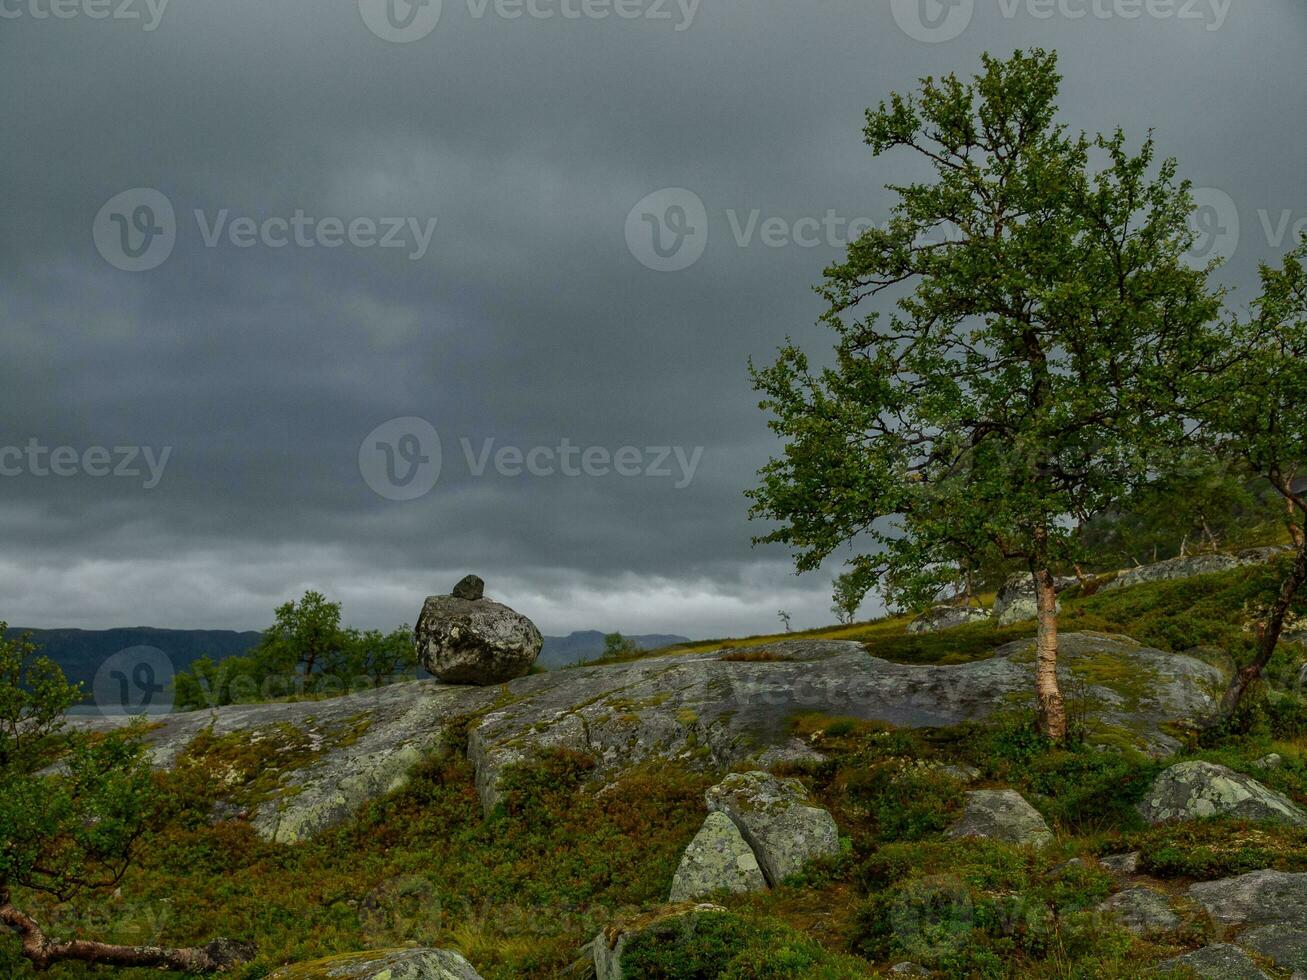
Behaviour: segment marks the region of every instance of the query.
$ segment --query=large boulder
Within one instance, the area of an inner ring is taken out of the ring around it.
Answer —
[[[1270,547],[1245,550],[1232,554],[1216,553],[1177,558],[1124,570],[1103,586],[1104,591],[1125,588],[1151,582],[1169,581],[1190,578],[1268,562],[1283,552],[1283,548]]]
[[[468,576],[455,587],[458,594],[433,596],[426,599],[414,632],[415,646],[420,662],[437,679],[446,683],[484,686],[504,683],[529,674],[543,644],[542,634],[528,618],[501,604],[481,596],[482,582],[474,576]]]
[[[1307,813],[1286,797],[1251,778],[1220,765],[1202,761],[1189,761],[1172,766],[1159,775],[1139,805],[1140,813],[1152,824],[1215,817],[1223,817],[1280,822],[1300,826],[1307,825]]]
[[[378,951],[339,955],[285,967],[269,976],[269,980],[483,980],[461,954],[450,950],[417,948]]]
[[[1000,625],[1007,625],[1032,619],[1037,616],[1037,604],[1033,575],[1028,572],[1018,572],[1009,577],[998,593],[992,613]],[[1055,578],[1055,586],[1059,593],[1079,582],[1075,577],[1059,576]]]
[[[915,619],[906,627],[906,631],[911,634],[929,633],[943,631],[976,622],[982,622],[990,620],[990,611],[981,608],[966,606],[938,605],[923,613]]]
[[[738,893],[765,890],[766,882],[756,856],[730,817],[721,812],[710,812],[698,833],[686,848],[672,883],[669,899],[673,903],[694,900],[719,891]]]
[[[1167,971],[1187,971],[1185,975],[1195,975],[1203,980],[1270,980],[1267,974],[1260,969],[1248,954],[1236,946],[1229,944],[1214,944],[1160,963],[1160,969]]]
[[[1054,835],[1041,815],[1016,790],[980,790],[968,792],[961,817],[945,832],[946,836],[957,838],[975,837],[1017,844],[1040,846],[1053,841]]]
[[[766,772],[755,771],[728,775],[722,782],[706,791],[708,810],[723,813],[734,822],[754,852],[769,884],[778,885],[814,858],[835,856],[839,851],[838,829],[830,813],[812,803],[801,783],[797,779],[779,777]]]
[[[1128,889],[1113,895],[1099,906],[1099,911],[1114,917],[1130,932],[1140,935],[1173,930],[1181,924],[1180,918],[1172,908],[1168,896],[1154,889],[1140,886]]]

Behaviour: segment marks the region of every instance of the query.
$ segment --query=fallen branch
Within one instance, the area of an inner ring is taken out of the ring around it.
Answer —
[[[256,952],[254,945],[226,939],[216,939],[202,947],[184,948],[170,948],[153,946],[125,946],[85,940],[50,940],[31,917],[14,906],[7,893],[0,893],[0,922],[15,932],[21,939],[22,952],[36,970],[42,971],[59,962],[75,961],[121,967],[162,968],[181,972],[204,973],[221,972],[252,959]]]

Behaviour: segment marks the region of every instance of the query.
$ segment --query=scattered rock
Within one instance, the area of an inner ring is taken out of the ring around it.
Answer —
[[[979,779],[982,774],[978,768],[962,763],[941,764],[936,767],[937,771],[962,783],[972,783]]]
[[[1265,925],[1281,922],[1298,923],[1307,931],[1307,873],[1288,873],[1268,869],[1216,881],[1196,883],[1189,890],[1189,895],[1204,907],[1216,922],[1237,927]]]
[[[1204,980],[1270,980],[1267,974],[1260,970],[1250,956],[1236,946],[1229,944],[1214,944],[1164,962],[1159,966],[1163,970],[1186,969]]]
[[[1284,761],[1282,756],[1277,753],[1271,753],[1257,760],[1252,764],[1257,768],[1265,770],[1278,768],[1282,766]]]
[[[923,966],[913,962],[905,961],[896,964],[890,967],[888,972],[893,975],[904,976],[930,976],[931,972]]]
[[[698,833],[687,847],[672,883],[669,901],[674,903],[694,900],[717,891],[744,892],[765,890],[766,883],[757,858],[730,817],[721,812],[711,812]]]
[[[1120,875],[1132,875],[1137,873],[1142,855],[1138,852],[1127,853],[1105,856],[1099,859],[1099,863],[1112,873]]]
[[[1099,911],[1115,916],[1127,930],[1137,935],[1168,931],[1177,928],[1181,922],[1179,916],[1174,912],[1166,895],[1150,888],[1136,887],[1115,894],[1099,906]]]
[[[836,855],[840,849],[837,826],[828,812],[812,804],[799,780],[778,777],[764,771],[729,774],[721,783],[707,790],[706,799],[709,810],[723,813],[730,817],[754,852],[769,884],[775,886],[802,869],[807,862],[815,858]]]
[[[462,955],[448,949],[414,949],[388,950],[339,955],[315,961],[287,966],[270,975],[269,980],[483,980]]]
[[[455,598],[471,601],[481,600],[484,594],[484,582],[480,577],[473,574],[469,574],[459,581],[450,594]]]
[[[668,920],[682,917],[720,914],[728,911],[720,906],[709,904],[701,904],[692,906],[674,906],[612,925],[601,931],[591,944],[594,967],[597,980],[623,980],[621,960],[626,946],[631,940],[645,931]]]
[[[907,626],[906,631],[911,634],[930,633],[951,629],[975,622],[989,621],[991,613],[983,608],[965,606],[939,605],[921,614]]]
[[[417,652],[423,666],[438,679],[446,683],[484,686],[503,683],[529,674],[543,643],[543,636],[530,620],[506,606],[484,598],[473,600],[451,596],[431,596],[425,602],[414,633]]]
[[[1276,966],[1287,971],[1294,971],[1294,978],[1302,977],[1307,970],[1307,918],[1292,922],[1278,922],[1248,930],[1239,936],[1239,942],[1245,947],[1267,958]]]
[[[1112,590],[1129,587],[1145,583],[1184,579],[1267,562],[1279,555],[1285,549],[1273,547],[1246,550],[1233,554],[1208,554],[1174,559],[1124,570],[1104,586],[1104,590]]]
[[[1035,586],[1033,576],[1028,572],[1018,572],[1009,577],[1000,590],[994,604],[993,615],[1001,626],[1036,618],[1038,612]],[[1079,582],[1075,577],[1055,576],[1055,587],[1059,593]]]
[[[945,832],[946,836],[958,838],[976,837],[1018,844],[1043,845],[1052,841],[1055,837],[1041,815],[1016,790],[978,790],[967,793],[963,814],[956,823]]]
[[[1286,797],[1251,778],[1220,765],[1202,761],[1189,761],[1172,766],[1159,775],[1139,806],[1141,813],[1152,824],[1217,816],[1307,825],[1307,814]]]

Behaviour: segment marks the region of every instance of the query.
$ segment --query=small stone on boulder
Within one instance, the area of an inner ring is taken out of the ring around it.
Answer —
[[[452,596],[431,596],[426,600],[414,631],[415,648],[422,665],[438,679],[446,683],[484,686],[508,682],[529,673],[543,645],[542,634],[528,618],[501,604],[484,598],[470,600]]]
[[[484,597],[484,581],[479,577],[473,574],[469,574],[459,581],[451,593],[453,597],[470,601],[475,601]]]
[[[1055,837],[1039,812],[1013,789],[999,790],[980,790],[968,792],[962,816],[945,832],[947,836],[957,838],[976,837],[1016,844],[1044,845],[1052,841]]]
[[[1171,907],[1167,896],[1151,888],[1135,887],[1113,895],[1099,906],[1099,911],[1115,916],[1128,931],[1140,936],[1152,933],[1172,930],[1180,926],[1181,920]]]
[[[674,903],[694,900],[718,891],[745,892],[766,890],[766,882],[756,857],[730,817],[721,812],[712,812],[707,817],[701,829],[686,849],[672,883],[669,901]]]
[[[415,948],[346,954],[284,967],[271,975],[268,980],[483,980],[462,955],[452,950]]]
[[[1202,761],[1189,761],[1172,766],[1160,774],[1139,806],[1140,812],[1150,824],[1218,817],[1272,821],[1300,826],[1307,825],[1307,814],[1286,797],[1251,778],[1220,765]]]
[[[1187,970],[1206,980],[1269,980],[1269,978],[1244,951],[1231,944],[1215,944],[1163,962],[1159,967],[1163,970]]]
[[[795,779],[778,777],[764,771],[729,774],[721,783],[707,790],[706,799],[709,811],[721,812],[730,817],[754,852],[769,884],[778,885],[814,858],[837,855],[839,848],[838,828],[828,811],[812,804],[801,783]]]

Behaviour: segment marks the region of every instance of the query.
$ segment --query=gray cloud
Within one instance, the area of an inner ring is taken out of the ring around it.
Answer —
[[[908,160],[872,158],[860,141],[863,109],[926,73],[973,70],[981,53],[1037,44],[1063,52],[1065,121],[1090,131],[1122,126],[1137,140],[1150,128],[1198,186],[1220,188],[1236,205],[1241,241],[1223,276],[1247,300],[1258,261],[1274,259],[1289,243],[1273,235],[1307,218],[1302,117],[1307,12],[1290,2],[1237,5],[1223,20],[1121,15],[1130,4],[1063,2],[1047,20],[1023,0],[981,1],[960,36],[938,44],[914,40],[895,19],[911,6],[704,2],[686,31],[659,20],[476,19],[464,1],[446,0],[437,28],[413,44],[389,44],[368,32],[354,4],[171,1],[153,32],[116,19],[38,19],[10,0],[0,27],[1,131],[0,224],[0,445],[174,447],[162,481],[151,491],[128,477],[0,477],[0,616],[31,626],[263,626],[274,603],[312,584],[344,597],[351,621],[382,626],[415,616],[421,597],[472,569],[550,631],[595,627],[716,635],[772,629],[780,607],[805,626],[827,621],[829,574],[794,579],[782,552],[750,548],[744,489],[774,446],[747,381],[746,358],[766,358],[788,333],[817,353],[829,347],[810,288],[838,248],[736,244],[732,222],[886,216],[885,182],[911,176]],[[664,478],[469,475],[460,455],[459,437],[520,446],[704,447],[689,487]],[[205,246],[194,210],[213,216],[437,219],[428,252],[417,262],[404,249]],[[393,502],[371,491],[358,471],[359,442],[379,424],[401,415],[428,418],[442,437],[445,464],[435,489],[417,501]],[[628,251],[623,228],[634,203],[665,186],[691,189],[706,205],[708,240],[702,259],[681,273],[651,272]],[[96,252],[91,223],[110,197],[137,186],[157,189],[173,203],[179,228],[173,254],[149,272],[122,273]]]

